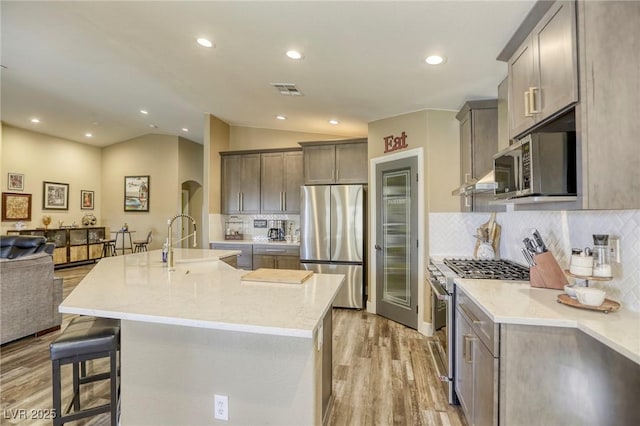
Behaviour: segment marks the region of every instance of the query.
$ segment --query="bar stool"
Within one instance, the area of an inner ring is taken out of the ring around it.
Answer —
[[[114,239],[103,239],[99,241],[102,242],[103,246],[101,257],[115,256],[117,253],[115,248],[116,240]]]
[[[103,413],[110,412],[112,426],[116,426],[118,422],[117,416],[118,402],[117,377],[118,373],[117,356],[120,333],[120,320],[82,316],[73,319],[58,338],[50,344],[50,356],[52,364],[53,408],[56,414],[54,425],[58,425]],[[110,379],[110,403],[87,409],[81,409],[80,398],[80,385]],[[73,398],[64,415],[62,410],[61,381],[61,365],[72,364],[73,374]],[[85,361],[108,357],[110,361],[110,367],[108,372],[86,376]],[[83,367],[80,375],[80,367]],[[72,406],[74,411],[70,413]]]

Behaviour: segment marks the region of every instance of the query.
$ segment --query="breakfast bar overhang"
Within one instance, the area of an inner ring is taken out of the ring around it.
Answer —
[[[160,250],[102,259],[60,306],[60,312],[121,319],[121,425],[214,424],[214,395],[227,395],[229,419],[225,424],[321,424],[329,403],[331,390],[331,305],[345,277],[341,275],[315,274],[301,284],[251,282],[240,279],[246,271],[236,270],[219,259],[238,254],[233,251],[186,249],[175,249],[175,268],[169,268],[162,262]]]

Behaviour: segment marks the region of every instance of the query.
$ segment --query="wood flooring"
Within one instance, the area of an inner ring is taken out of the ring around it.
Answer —
[[[381,317],[357,310],[335,309],[334,313],[333,362],[333,390],[335,399],[328,423],[333,426],[404,425],[466,425],[460,407],[448,405],[443,387],[436,377],[428,349],[428,339],[415,331]],[[29,337],[0,346],[0,425],[50,425],[52,420],[39,418],[51,413],[51,363],[49,357],[49,345],[61,332],[57,331],[38,337]],[[109,395],[108,381],[82,386],[83,408],[108,403]],[[57,270],[54,275],[64,277],[64,296],[66,297],[94,265],[87,265]],[[109,425],[109,414],[101,415],[71,423],[82,426]],[[63,369],[63,401],[70,401],[71,370],[68,366]],[[106,366],[106,362],[96,361],[88,367],[99,371]],[[74,316],[64,314],[62,330]]]

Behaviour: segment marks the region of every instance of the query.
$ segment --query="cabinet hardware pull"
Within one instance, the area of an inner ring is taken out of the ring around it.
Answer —
[[[531,96],[530,90],[528,90],[524,92],[524,113],[525,117],[531,117],[533,114],[530,112]]]
[[[482,320],[481,322],[464,304],[461,303],[458,305],[465,315],[471,320],[473,324],[482,324]]]
[[[283,209],[281,210],[285,211],[287,210],[286,197],[286,192],[281,193],[283,194]]]
[[[244,211],[244,196],[243,192],[240,192],[241,207],[240,211]]]
[[[464,198],[465,200],[465,207],[469,208],[473,207],[471,205],[471,196],[469,194],[465,194]]]
[[[473,335],[464,335],[464,353],[463,355],[466,363],[472,363],[471,348],[471,343],[473,339]]]
[[[542,111],[538,110],[540,102],[536,101],[539,96],[536,96],[536,92],[540,94],[540,89],[537,87],[532,87],[529,89],[531,93],[530,98],[531,105],[530,108],[530,112],[532,115],[534,114],[538,114]]]
[[[237,199],[237,210],[240,211],[241,211],[241,204],[240,197],[241,199],[241,194],[242,193],[238,192]]]

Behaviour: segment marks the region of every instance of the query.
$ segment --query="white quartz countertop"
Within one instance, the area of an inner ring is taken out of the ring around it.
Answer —
[[[529,283],[509,281],[464,279],[458,278],[454,282],[496,323],[577,328],[640,365],[640,314],[625,309],[624,304],[618,311],[607,313],[571,307],[557,302],[557,296],[564,291],[530,287]]]
[[[298,242],[279,241],[259,240],[215,240],[209,242],[212,244],[236,244],[259,245],[263,245],[284,246],[295,246],[297,247],[301,244]]]
[[[331,306],[336,295],[344,280],[344,275],[330,274],[316,274],[301,284],[269,283],[242,281],[240,277],[249,271],[235,269],[218,259],[241,253],[233,250],[174,249],[175,269],[170,271],[166,263],[162,263],[160,250],[103,258],[60,305],[59,312],[146,322],[295,337],[313,338],[314,332]]]

